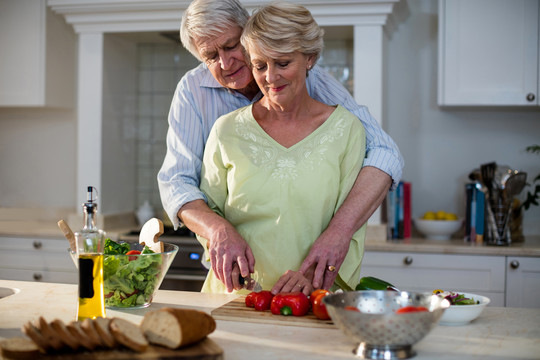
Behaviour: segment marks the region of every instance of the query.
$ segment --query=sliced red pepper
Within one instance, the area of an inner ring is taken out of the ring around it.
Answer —
[[[329,320],[330,318],[325,305],[322,301],[322,298],[332,293],[330,291],[323,289],[319,289],[312,292],[310,296],[311,306],[312,304],[312,310],[314,314],[318,319],[325,320]]]
[[[408,313],[415,312],[426,312],[429,310],[425,307],[421,306],[406,306],[396,310],[397,315],[398,314]]]
[[[307,314],[309,310],[310,304],[308,297],[304,294],[300,292],[295,292],[293,293],[280,293],[274,296],[271,303],[271,309],[272,314],[277,315],[282,315],[282,308],[289,307],[293,316],[303,316]],[[284,309],[283,312],[287,313],[288,309]]]
[[[258,311],[262,311],[269,310],[272,302],[273,294],[269,291],[263,291],[257,292],[252,292],[246,296],[245,301],[246,307],[254,307]]]
[[[356,308],[358,307],[350,306],[345,306],[344,309],[350,311],[360,312],[360,309]]]
[[[136,250],[131,250],[127,252],[126,255],[140,255],[141,253],[140,251]],[[137,259],[137,256],[129,256],[129,261],[132,261]]]

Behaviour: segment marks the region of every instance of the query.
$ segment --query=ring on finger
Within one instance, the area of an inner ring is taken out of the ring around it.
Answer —
[[[332,265],[328,265],[327,268],[328,271],[333,272],[335,271],[336,267]]]

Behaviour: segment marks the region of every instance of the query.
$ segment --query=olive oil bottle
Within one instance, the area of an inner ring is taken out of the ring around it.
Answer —
[[[104,295],[103,284],[103,254],[105,233],[97,228],[95,224],[95,218],[97,211],[97,190],[90,186],[87,189],[87,202],[83,203],[84,227],[80,232],[75,233],[77,244],[77,249],[79,276],[77,320],[81,321],[87,318],[105,317]]]

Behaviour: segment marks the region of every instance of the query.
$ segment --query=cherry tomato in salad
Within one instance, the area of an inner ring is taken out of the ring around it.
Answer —
[[[136,250],[131,250],[127,252],[126,255],[140,255],[141,253],[140,251]],[[137,259],[137,256],[129,256],[129,261],[132,261]]]
[[[425,307],[421,306],[406,306],[396,310],[397,315],[398,314],[408,313],[415,312],[426,312],[429,310]]]

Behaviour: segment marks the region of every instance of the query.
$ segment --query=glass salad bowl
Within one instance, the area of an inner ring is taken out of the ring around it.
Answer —
[[[331,318],[338,328],[359,345],[353,351],[359,358],[368,359],[406,359],[414,356],[415,352],[411,347],[425,337],[438,322],[443,313],[450,305],[449,301],[438,296],[427,293],[416,293],[408,292],[367,290],[331,294],[324,297],[323,301]]]
[[[113,309],[135,309],[148,307],[151,303],[155,293],[159,288],[172,262],[178,251],[178,246],[170,243],[163,243],[164,247],[164,251],[160,253],[145,253],[144,246],[137,243],[115,243],[124,248],[124,252],[130,252],[130,254],[107,254],[107,243],[106,239],[103,270],[104,272],[104,299],[106,308]],[[78,260],[76,251],[68,249],[72,259],[76,266],[78,266]],[[133,254],[140,251],[142,254]]]

